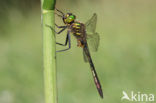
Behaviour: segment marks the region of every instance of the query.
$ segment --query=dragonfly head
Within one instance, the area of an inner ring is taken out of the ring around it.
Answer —
[[[63,16],[63,20],[65,24],[71,24],[75,21],[76,17],[76,16],[71,13],[68,13]]]

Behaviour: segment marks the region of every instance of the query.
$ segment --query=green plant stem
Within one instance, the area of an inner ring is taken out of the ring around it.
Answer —
[[[43,37],[43,54],[44,70],[44,81],[45,99],[45,103],[57,103],[57,93],[56,72],[56,52],[55,41],[55,35],[53,31],[48,27],[45,25],[48,25],[52,27],[54,27],[54,14],[55,0],[43,0],[41,1],[42,5],[42,21]]]

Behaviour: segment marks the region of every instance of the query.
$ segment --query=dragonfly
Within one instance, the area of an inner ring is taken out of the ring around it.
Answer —
[[[68,43],[68,48],[61,50],[56,51],[56,52],[60,52],[69,50],[71,47],[71,42],[70,33],[71,33],[76,37],[77,41],[77,46],[82,48],[83,50],[83,54],[84,60],[85,62],[89,62],[91,71],[93,76],[94,82],[98,91],[99,94],[101,98],[103,98],[103,94],[102,87],[99,80],[97,73],[90,54],[89,47],[89,45],[91,50],[92,48],[92,51],[97,51],[98,49],[100,37],[98,33],[96,32],[95,32],[97,20],[97,15],[95,12],[93,15],[85,24],[80,22],[76,20],[76,16],[75,15],[71,13],[67,13],[65,14],[61,11],[57,9],[55,10],[59,13],[54,13],[58,16],[61,17],[65,25],[63,26],[59,26],[56,24],[54,25],[58,28],[62,30],[58,31],[54,31],[56,30],[50,26],[46,25],[49,27],[57,34],[61,34],[63,31],[67,29],[67,33],[65,42],[64,44],[56,42],[56,44],[63,46],[67,46]]]

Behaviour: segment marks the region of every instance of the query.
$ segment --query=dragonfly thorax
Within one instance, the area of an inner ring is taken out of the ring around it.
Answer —
[[[73,24],[72,22],[71,28],[70,28],[74,35],[77,36],[84,36],[81,34],[84,34],[85,29],[84,24],[83,24],[79,22],[74,22]]]

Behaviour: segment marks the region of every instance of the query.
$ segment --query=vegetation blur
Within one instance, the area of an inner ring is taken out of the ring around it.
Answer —
[[[91,52],[92,58],[94,63],[102,85],[104,94],[104,99],[100,98],[94,84],[89,65],[84,62],[81,48],[77,47],[76,39],[72,36],[72,47],[69,51],[57,53],[57,61],[58,103],[121,103],[122,92],[123,90],[129,92],[131,91],[145,93],[151,93],[156,94],[156,74],[155,76],[156,60],[156,11],[155,0],[121,0],[117,1],[111,0],[57,0],[56,7],[65,13],[70,12],[74,13],[77,17],[78,20],[84,23],[92,16],[94,12],[98,15],[97,27],[96,30],[100,35],[100,44],[98,52]],[[42,45],[41,16],[40,1],[36,0],[4,0],[0,2],[0,78],[0,103],[44,103],[43,78]],[[63,32],[62,35],[57,35],[57,41],[64,43],[66,32]],[[63,25],[62,19],[56,16],[55,20],[58,25]],[[57,46],[57,49],[61,49],[65,47]],[[128,103],[126,100],[124,103]]]

